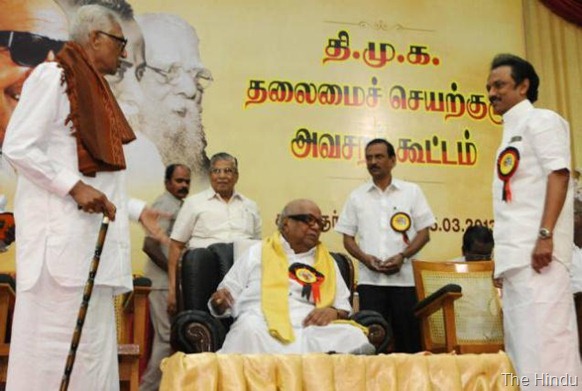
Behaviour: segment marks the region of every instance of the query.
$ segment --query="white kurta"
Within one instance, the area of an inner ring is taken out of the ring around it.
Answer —
[[[244,256],[236,261],[217,289],[227,288],[236,302],[231,313],[235,320],[219,353],[302,353],[335,351],[340,352],[348,352],[356,349],[367,343],[368,339],[359,328],[346,324],[330,324],[326,326],[313,326],[303,327],[302,323],[305,318],[315,307],[311,297],[307,299],[301,296],[302,286],[290,278],[289,310],[295,341],[289,344],[283,344],[269,334],[266,322],[261,307],[261,274],[262,242],[252,246]],[[336,294],[333,307],[350,312],[349,291],[342,278],[339,270],[334,262],[336,278]],[[289,265],[297,262],[313,266],[315,262],[315,248],[306,253],[295,254],[285,239],[281,238],[282,245],[288,258]],[[208,305],[212,313],[212,306]],[[230,311],[223,315],[229,315]]]
[[[144,204],[138,202],[128,203],[125,191],[123,171],[97,173],[95,177],[84,177],[78,170],[76,139],[64,124],[70,108],[65,86],[61,85],[61,70],[56,63],[45,63],[37,66],[23,86],[21,98],[8,126],[3,147],[4,158],[17,170],[18,179],[14,205],[17,238],[16,247],[17,295],[14,317],[8,377],[8,389],[16,390],[57,389],[64,369],[64,358],[68,350],[72,333],[94,250],[101,219],[100,215],[82,212],[68,192],[80,180],[103,192],[117,207],[116,221],[110,224],[96,279],[96,285],[78,352],[73,378],[82,379],[73,383],[83,390],[112,389],[110,384],[118,384],[117,365],[110,365],[111,360],[116,361],[116,344],[112,314],[112,296],[132,289],[128,219],[130,213],[137,218]],[[100,368],[115,372],[107,376]],[[107,318],[90,315],[108,313]],[[107,338],[96,344],[94,338]],[[46,334],[45,327],[50,327],[52,331]]]
[[[504,123],[503,137],[497,156],[509,146],[516,148],[520,155],[519,166],[509,181],[512,197],[510,202],[502,201],[503,183],[494,172],[493,190],[495,221],[494,233],[495,247],[495,274],[503,277],[503,306],[505,347],[519,376],[525,376],[529,381],[529,387],[522,383],[522,389],[539,389],[542,384],[535,379],[546,374],[553,376],[578,376],[578,382],[582,381],[576,322],[568,269],[572,260],[573,220],[573,192],[570,184],[565,202],[554,230],[552,262],[538,273],[531,268],[531,259],[543,213],[548,175],[553,171],[570,168],[570,144],[568,124],[558,115],[550,110],[535,109],[528,100],[524,100],[510,109],[503,117]]]

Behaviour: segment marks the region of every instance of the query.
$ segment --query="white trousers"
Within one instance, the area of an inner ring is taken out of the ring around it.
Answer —
[[[58,390],[61,382],[83,294],[83,287],[64,287],[57,284],[44,267],[39,279],[32,289],[17,293],[13,321],[6,389],[12,391]],[[69,391],[112,391],[119,390],[119,379],[117,357],[117,341],[112,288],[95,286],[89,305],[69,384]]]
[[[570,287],[570,279],[568,271],[561,263],[554,261],[538,275],[530,266],[509,270],[503,274],[503,303],[505,347],[519,377],[521,390],[582,390],[582,370],[578,347],[577,327],[572,293]]]

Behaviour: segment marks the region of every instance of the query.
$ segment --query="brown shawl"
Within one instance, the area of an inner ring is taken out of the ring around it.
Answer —
[[[66,91],[70,104],[70,113],[65,123],[72,122],[77,144],[79,171],[85,175],[94,177],[97,171],[118,171],[126,168],[122,144],[126,144],[135,139],[135,135],[120,108],[106,80],[95,68],[80,45],[74,42],[67,42],[56,57],[59,64],[63,71],[63,80],[67,86]]]

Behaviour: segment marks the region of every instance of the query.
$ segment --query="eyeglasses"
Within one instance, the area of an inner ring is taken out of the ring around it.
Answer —
[[[217,175],[223,173],[226,175],[230,176],[235,174],[236,172],[237,171],[233,168],[211,168],[210,171],[212,174]]]
[[[324,223],[323,219],[317,217],[311,214],[294,214],[296,215],[291,215],[285,216],[293,220],[302,222],[310,226],[317,225],[321,229],[323,229],[324,225]]]
[[[56,40],[40,35],[27,32],[9,31],[0,31],[0,48],[4,47],[9,50],[12,61],[18,65],[28,67],[34,67],[45,61],[50,51],[58,53],[64,45],[65,41]]]
[[[99,30],[98,30],[97,33],[102,34],[112,39],[117,42],[120,52],[123,52],[128,41],[125,37],[121,37]]]
[[[176,65],[172,65],[168,70],[164,70],[145,63],[145,67],[153,71],[161,77],[163,82],[167,84],[175,84],[179,79],[181,72],[184,72],[194,80],[195,80],[200,89],[204,90],[210,86],[213,80],[211,73],[207,68],[193,68],[189,70],[185,70],[182,66]]]
[[[465,260],[468,261],[480,261],[491,260],[492,258],[492,254],[490,253],[488,254],[471,254],[465,255]]]

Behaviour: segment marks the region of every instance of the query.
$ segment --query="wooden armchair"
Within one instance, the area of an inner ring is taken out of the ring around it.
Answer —
[[[207,305],[208,300],[224,276],[233,264],[234,253],[232,244],[218,243],[205,248],[199,248],[187,251],[182,258],[178,268],[177,283],[178,314],[172,324],[172,334],[171,339],[174,349],[187,353],[214,352],[220,348],[232,322],[232,318],[222,319],[217,319],[210,315]],[[385,352],[392,339],[392,331],[388,323],[383,319],[381,315],[373,311],[360,311],[354,313],[351,319],[369,328],[368,338],[375,347],[377,352]],[[337,263],[343,278],[351,292],[355,292],[355,281],[353,264],[347,256],[339,253],[331,253]],[[358,311],[356,305],[353,311]]]
[[[494,265],[492,261],[469,262],[426,262],[414,260],[413,267],[417,294],[419,301],[415,309],[416,316],[420,318],[424,349],[433,352],[482,353],[493,353],[503,349],[503,335],[501,305],[492,279]]]
[[[118,296],[115,300],[116,314],[118,325],[118,353],[121,390],[137,391],[139,387],[139,360],[144,351],[145,341],[145,330],[148,323],[147,300],[151,285],[151,281],[146,278],[134,278],[134,291],[125,295]],[[15,282],[12,276],[0,273],[0,389],[3,389],[6,379],[10,341],[11,318],[13,312],[15,296]]]
[[[127,294],[116,297],[116,312],[118,339],[118,349],[119,371],[121,390],[136,391],[139,389],[140,374],[139,375],[140,363],[140,359],[144,354],[146,343],[146,328],[149,322],[148,311],[148,297],[151,287],[151,280],[143,277],[138,277],[133,280],[134,290]]]
[[[14,307],[15,295],[15,280],[11,275],[5,274],[0,274],[0,385],[5,384],[6,380],[8,365],[9,346],[12,315]]]

